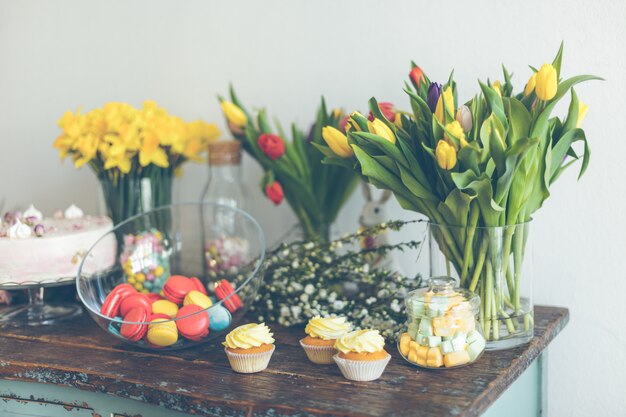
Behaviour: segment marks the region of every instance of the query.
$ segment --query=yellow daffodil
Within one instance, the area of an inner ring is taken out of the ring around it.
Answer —
[[[454,109],[455,107],[454,102],[454,98],[452,88],[449,86],[445,88],[443,94],[439,98],[437,102],[435,113],[435,117],[443,124],[444,123],[443,102],[445,98],[445,106],[446,112],[454,118]]]
[[[577,122],[577,128],[581,128],[582,122],[586,115],[589,109],[589,106],[585,104],[581,101],[579,101],[579,106]]]
[[[221,101],[221,107],[224,114],[229,123],[230,123],[237,127],[242,127],[246,125],[248,120],[246,115],[240,107],[233,103],[228,101]]]
[[[378,119],[374,119],[374,121],[368,121],[368,128],[369,132],[377,135],[382,137],[387,140],[393,144],[395,144],[396,140],[395,134],[393,132],[382,120]]]
[[[457,162],[457,158],[456,151],[453,146],[449,145],[445,140],[439,140],[436,147],[435,152],[435,156],[438,164],[440,168],[447,170],[451,170],[455,166]]]
[[[534,73],[533,74],[529,79],[524,89],[524,96],[528,96],[535,90],[536,84],[536,79],[537,75],[538,74]]]
[[[76,151],[73,156],[74,158],[74,164],[76,168],[79,168],[93,159],[96,155],[98,149],[99,141],[99,137],[92,133],[88,133],[79,139],[76,144],[75,149]]]
[[[164,150],[160,146],[159,138],[153,134],[148,134],[144,136],[142,146],[139,152],[139,164],[144,167],[152,163],[160,167],[165,168],[169,166],[167,155]]]
[[[557,74],[556,69],[550,64],[543,64],[539,71],[536,74],[536,83],[535,90],[536,94],[539,99],[544,101],[551,100],[556,94],[558,85]]]
[[[334,153],[338,156],[342,158],[347,158],[353,155],[353,151],[349,144],[346,136],[342,132],[335,128],[331,126],[327,126],[322,128],[322,136],[324,140]]]

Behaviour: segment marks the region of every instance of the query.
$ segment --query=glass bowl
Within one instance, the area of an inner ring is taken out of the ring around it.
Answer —
[[[266,245],[262,229],[255,219],[242,210],[210,202],[167,205],[132,217],[120,223],[97,241],[85,255],[77,273],[76,284],[79,297],[91,316],[102,329],[115,337],[140,348],[155,350],[176,350],[198,345],[225,334],[240,321],[255,298],[263,277]],[[189,283],[194,276],[195,287],[174,286],[177,299],[171,297],[172,291],[163,290],[172,276],[178,276],[170,281]],[[192,289],[206,293],[202,303],[193,302],[199,298],[185,297]],[[140,308],[130,301],[125,309],[124,300],[130,293],[141,299]],[[131,308],[145,310],[145,315],[129,314]],[[183,309],[183,304],[198,304],[201,308]],[[162,299],[170,299],[157,308],[155,303]],[[157,340],[162,340],[163,335],[169,342],[151,343]],[[103,253],[113,253],[115,256],[99,256]],[[205,327],[202,332],[197,330],[197,326]],[[119,298],[111,292],[122,294]],[[122,308],[109,308],[114,305]]]

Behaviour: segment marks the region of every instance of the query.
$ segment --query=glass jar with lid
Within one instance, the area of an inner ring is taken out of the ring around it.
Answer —
[[[480,305],[480,298],[470,291],[458,288],[454,278],[444,276],[430,279],[428,287],[418,289],[407,294],[405,301],[408,318],[406,332],[402,333],[398,341],[398,348],[403,357],[409,362],[415,365],[427,368],[452,368],[473,363],[479,358],[485,349],[486,343],[481,327],[476,319]]]

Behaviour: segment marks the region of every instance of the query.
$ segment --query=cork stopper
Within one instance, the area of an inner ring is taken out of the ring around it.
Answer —
[[[241,160],[241,143],[237,140],[220,140],[208,145],[209,165],[239,165]]]

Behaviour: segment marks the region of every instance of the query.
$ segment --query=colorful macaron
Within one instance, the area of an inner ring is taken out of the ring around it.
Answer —
[[[190,304],[182,307],[179,311],[177,315],[176,325],[180,334],[187,339],[194,341],[199,341],[208,335],[210,322],[209,316],[203,308],[194,304]]]
[[[232,313],[238,310],[242,305],[241,299],[239,297],[235,292],[231,284],[227,280],[223,279],[221,281],[215,284],[215,293],[219,300],[221,300],[223,305]]]
[[[120,328],[120,334],[129,341],[136,342],[142,339],[148,330],[148,326],[145,323],[149,314],[141,307],[135,307],[128,312],[123,318],[124,322]]]
[[[129,311],[135,308],[142,308],[149,315],[152,311],[152,303],[148,297],[145,294],[139,293],[127,295],[121,302],[119,312],[122,317],[125,317]]]
[[[108,294],[103,303],[100,310],[101,314],[112,319],[120,314],[120,306],[123,300],[128,296],[133,294],[137,294],[137,292],[131,285],[123,283],[117,286]]]
[[[163,288],[163,293],[166,298],[170,301],[176,304],[181,305],[187,293],[197,288],[193,281],[186,277],[181,275],[172,275],[166,282]]]

